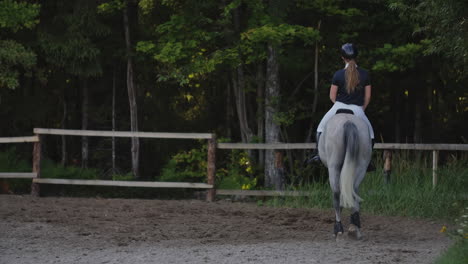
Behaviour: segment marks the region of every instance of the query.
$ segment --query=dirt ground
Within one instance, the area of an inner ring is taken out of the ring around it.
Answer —
[[[398,217],[373,216],[364,214],[361,219],[364,238],[359,241],[346,239],[337,243],[332,234],[334,212],[330,210],[295,209],[259,207],[255,204],[223,200],[211,203],[197,200],[151,200],[48,197],[35,198],[30,196],[0,195],[0,263],[16,264],[41,263],[117,263],[121,264],[158,263],[349,263],[430,263],[451,244],[446,235],[439,233],[442,224]]]

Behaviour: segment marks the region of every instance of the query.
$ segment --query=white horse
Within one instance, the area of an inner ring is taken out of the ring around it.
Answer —
[[[339,113],[340,111],[328,121],[325,127],[320,141],[318,146],[321,160],[328,169],[330,185],[333,193],[333,205],[335,210],[336,218],[334,229],[334,233],[337,239],[343,234],[343,227],[341,223],[341,211],[342,207],[348,208],[352,209],[351,219],[348,234],[351,238],[360,239],[362,235],[360,231],[361,227],[359,213],[361,199],[358,194],[358,188],[364,177],[371,158],[371,139],[367,125],[361,118],[349,113]]]

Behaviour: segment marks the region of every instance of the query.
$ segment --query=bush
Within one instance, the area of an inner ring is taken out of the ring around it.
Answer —
[[[222,159],[226,162],[220,162],[220,167],[217,171],[216,178],[217,188],[222,189],[241,189],[245,190],[254,189],[257,185],[256,170],[251,161],[246,151],[236,150],[232,150]]]
[[[31,163],[24,160],[20,159],[20,155],[17,152],[16,148],[14,147],[13,147],[8,149],[4,152],[0,152],[0,171],[5,172],[31,172],[32,168]]]
[[[207,147],[204,143],[200,148],[195,148],[188,151],[183,151],[178,153],[172,157],[162,170],[160,178],[161,181],[189,182],[206,182],[207,166]]]
[[[41,164],[41,178],[49,178],[72,179],[77,179],[94,180],[98,179],[99,173],[97,169],[89,168],[84,168],[73,166],[65,166],[58,165],[49,159],[44,159]]]
[[[227,155],[219,152],[217,159],[216,181],[217,188],[224,189],[252,189],[256,187],[258,179],[254,177],[256,171],[249,158],[246,151],[232,150]],[[163,181],[188,182],[206,182],[207,172],[207,147],[205,141],[200,141],[201,146],[190,150],[180,152],[173,156],[164,167],[159,180]]]

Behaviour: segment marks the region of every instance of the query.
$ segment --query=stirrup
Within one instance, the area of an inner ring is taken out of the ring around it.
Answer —
[[[309,160],[312,162],[317,163],[321,162],[320,156],[318,154],[314,156]]]
[[[304,164],[305,165],[315,163],[321,163],[320,156],[318,154],[314,153],[310,155],[305,159]]]

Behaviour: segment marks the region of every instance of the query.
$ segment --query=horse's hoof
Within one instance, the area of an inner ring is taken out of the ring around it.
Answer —
[[[343,232],[339,232],[335,234],[335,238],[336,242],[339,242],[344,241],[344,237]]]
[[[356,240],[360,240],[362,237],[362,235],[358,227],[352,224],[350,224],[348,231],[348,237]]]

